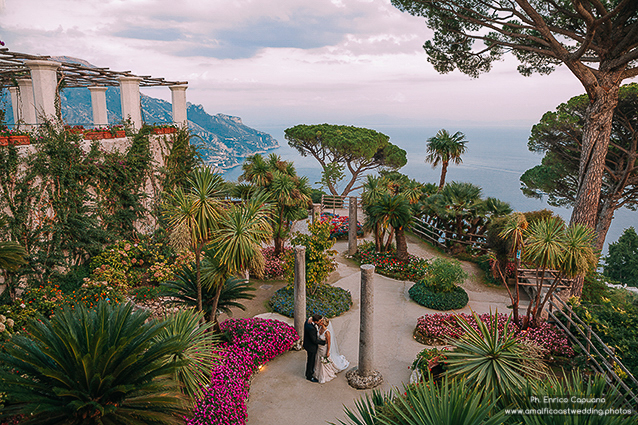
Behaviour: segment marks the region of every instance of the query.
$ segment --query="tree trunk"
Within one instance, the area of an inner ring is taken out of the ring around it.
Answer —
[[[274,255],[278,255],[283,252],[285,243],[285,239],[281,237],[278,236],[273,238],[274,246]]]
[[[618,102],[620,79],[617,81],[601,82],[601,85],[587,90],[590,97],[590,104],[587,109],[583,134],[579,171],[578,185],[575,203],[571,218],[571,223],[580,223],[595,230],[602,183],[602,179],[612,126],[613,114]],[[610,81],[612,75],[606,75]]]
[[[438,191],[436,192],[441,192],[443,188],[445,185],[445,180],[448,166],[448,162],[447,161],[443,161],[442,164],[441,176]]]
[[[197,243],[195,251],[196,273],[197,298],[197,311],[200,312],[202,311],[202,296],[201,275],[201,266],[200,268],[201,261],[200,256],[201,258],[201,243]]]
[[[396,228],[396,239],[397,249],[396,253],[398,259],[404,261],[408,260],[408,249],[405,234],[404,227],[399,227],[401,228]]]
[[[380,231],[381,231],[380,227],[380,223],[375,223],[374,234],[375,232],[375,246],[376,252],[382,252],[382,244],[380,236]]]
[[[210,322],[216,323],[217,321],[217,309],[222,289],[225,284],[225,281],[223,281],[218,283],[216,292],[214,300],[213,300],[211,313],[209,319]]]

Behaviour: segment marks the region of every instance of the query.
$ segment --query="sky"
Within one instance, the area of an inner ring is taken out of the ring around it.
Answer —
[[[388,0],[0,0],[0,38],[10,50],[32,54],[76,57],[113,70],[188,82],[187,98],[189,102],[203,105],[207,112],[240,116],[246,124],[255,127],[329,122],[334,124],[365,125],[448,126],[454,123],[481,126],[532,126],[547,112],[573,96],[584,92],[576,78],[564,67],[549,76],[522,77],[516,70],[517,62],[511,57],[495,64],[491,72],[474,79],[455,71],[444,75],[437,73],[428,62],[422,46],[431,35],[422,18],[414,17],[393,7]],[[145,94],[170,100],[170,91],[166,88],[142,89]]]

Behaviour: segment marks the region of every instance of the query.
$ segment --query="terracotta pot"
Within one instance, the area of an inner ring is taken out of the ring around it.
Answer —
[[[119,138],[123,138],[126,137],[125,131],[123,130],[116,130],[115,133],[115,137]]]
[[[30,143],[30,136],[28,135],[17,135],[15,136],[9,136],[9,143],[16,146],[23,145],[29,145]]]
[[[79,129],[73,128],[68,130],[70,131],[69,132],[73,134],[83,134],[84,130],[83,129]]]
[[[153,134],[170,134],[175,132],[176,130],[176,128],[168,127],[164,128],[153,128]]]
[[[0,136],[0,146],[8,146],[9,142],[9,137],[7,136]]]
[[[84,134],[85,139],[96,140],[100,140],[105,138],[105,132],[101,131],[86,131]]]

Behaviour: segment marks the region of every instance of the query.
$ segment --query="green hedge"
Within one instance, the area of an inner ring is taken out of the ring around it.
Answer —
[[[350,292],[342,288],[329,285],[321,285],[313,295],[306,294],[306,316],[317,314],[330,318],[338,316],[349,310],[352,305],[352,298]],[[269,301],[269,305],[272,310],[287,317],[294,317],[294,287],[290,285],[276,291]]]
[[[469,301],[469,298],[465,290],[461,287],[457,286],[450,292],[434,292],[427,287],[422,283],[418,283],[409,288],[409,294],[412,299],[419,304],[428,308],[443,311],[459,309],[465,307]]]

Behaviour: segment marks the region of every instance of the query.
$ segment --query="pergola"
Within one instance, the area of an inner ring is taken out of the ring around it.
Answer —
[[[171,88],[173,121],[180,125],[186,125],[186,81],[167,81],[163,78],[135,75],[128,71],[114,71],[107,68],[94,67],[77,62],[72,62],[50,57],[13,52],[6,48],[0,48],[0,88],[8,88],[11,93],[14,121],[28,126],[40,123],[48,117],[55,116],[55,96],[60,83],[64,81],[64,86],[70,88],[87,87],[91,92],[94,125],[108,125],[105,92],[108,86],[119,86],[122,106],[122,116],[131,120],[135,127],[139,128],[142,122],[141,115],[139,87],[149,87],[166,86]]]

